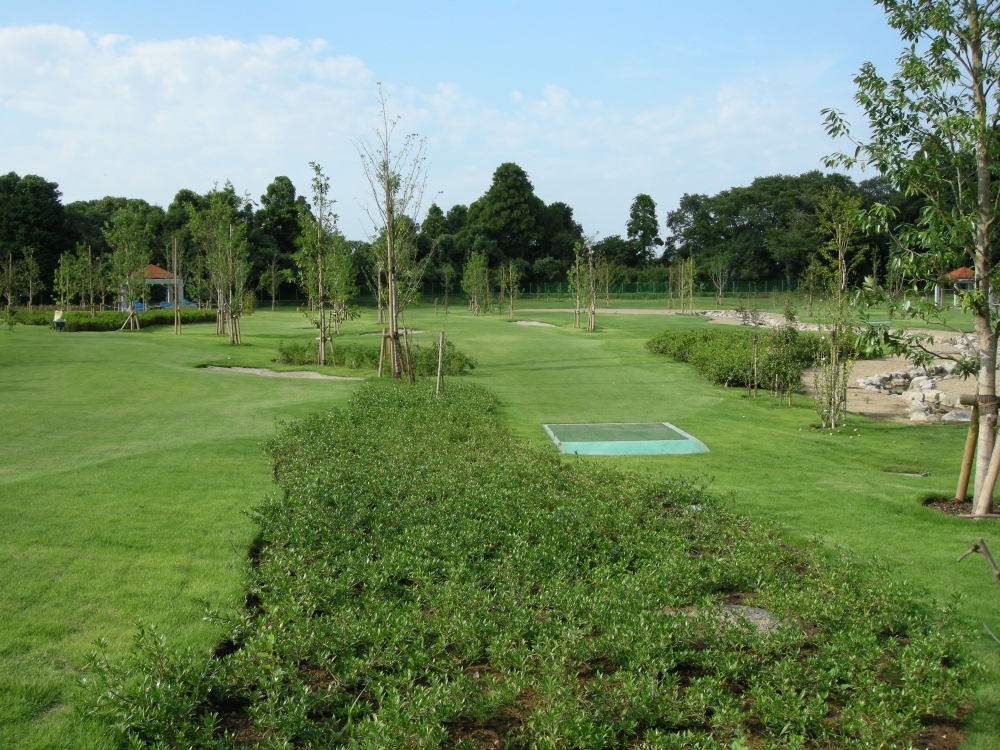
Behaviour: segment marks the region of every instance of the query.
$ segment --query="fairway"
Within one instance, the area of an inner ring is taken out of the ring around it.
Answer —
[[[0,557],[8,582],[0,590],[0,747],[107,748],[101,729],[78,718],[86,655],[99,637],[108,639],[112,656],[128,648],[136,622],[156,624],[176,646],[212,649],[222,631],[203,619],[206,604],[226,615],[242,605],[244,573],[255,531],[242,512],[276,491],[260,446],[281,422],[344,404],[358,382],[270,378],[201,368],[205,364],[291,370],[274,363],[278,340],[312,341],[315,333],[303,316],[292,312],[258,313],[243,322],[244,347],[229,347],[211,325],[189,326],[179,338],[163,327],[131,333],[57,333],[24,325],[0,334],[0,430]],[[512,326],[499,317],[473,318],[464,311],[438,316],[429,305],[406,310],[406,324],[427,333],[413,335],[417,346],[428,346],[438,330],[480,363],[467,377],[499,394],[503,419],[538,449],[557,451],[543,425],[559,426],[559,440],[580,435],[567,425],[663,422],[693,431],[712,451],[684,456],[565,457],[567,461],[606,461],[655,476],[692,478],[736,511],[776,523],[783,538],[863,562],[880,557],[890,574],[943,603],[954,602],[972,625],[974,656],[985,665],[969,718],[969,748],[989,748],[1000,731],[1000,657],[981,625],[1000,626],[999,593],[981,558],[954,562],[981,535],[994,551],[1000,547],[997,528],[941,515],[921,505],[926,496],[952,494],[965,436],[964,426],[883,424],[856,417],[834,435],[809,428],[817,420],[809,402],[798,395],[792,408],[778,406],[773,399],[709,385],[688,366],[645,352],[643,342],[664,328],[712,325],[701,318],[655,315],[599,316],[597,332],[572,329],[571,314],[553,312],[530,315],[554,327]],[[344,326],[343,342],[370,343],[360,334],[378,330],[373,312]],[[366,372],[326,367],[328,374],[358,376]],[[644,436],[662,439],[664,424]],[[904,476],[898,470],[927,472],[928,476]]]
[[[583,455],[679,455],[708,452],[707,447],[696,438],[667,423],[648,422],[644,423],[569,424],[547,424],[543,426],[561,452]]]

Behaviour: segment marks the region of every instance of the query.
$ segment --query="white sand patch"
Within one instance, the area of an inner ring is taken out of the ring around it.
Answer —
[[[275,371],[265,368],[255,368],[232,366],[232,367],[208,365],[200,369],[226,371],[256,375],[264,377],[271,377],[301,379],[320,379],[348,381],[364,381],[364,377],[334,376],[321,374],[313,371]]]
[[[535,321],[513,321],[518,325],[530,326],[541,327],[559,327],[552,324],[543,322]]]

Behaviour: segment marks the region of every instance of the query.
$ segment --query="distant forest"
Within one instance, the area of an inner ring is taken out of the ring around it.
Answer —
[[[724,263],[732,280],[800,280],[823,239],[816,230],[816,206],[825,190],[858,196],[865,208],[876,201],[897,206],[899,223],[913,221],[920,205],[900,194],[881,177],[856,183],[846,176],[813,171],[797,176],[770,176],[713,195],[685,194],[677,207],[660,219],[657,204],[650,195],[638,194],[631,205],[625,236],[588,237],[568,203],[546,203],[536,195],[528,174],[514,162],[499,165],[486,192],[470,205],[430,206],[415,232],[419,255],[433,254],[424,280],[435,283],[450,277],[454,289],[460,288],[462,270],[472,253],[483,253],[492,267],[512,263],[519,267],[520,284],[565,281],[577,246],[590,246],[609,263],[614,281],[663,281],[675,260],[693,258],[699,276],[708,281],[712,267]],[[53,279],[62,253],[88,251],[98,258],[109,252],[105,232],[118,212],[126,208],[141,215],[150,238],[149,251],[153,263],[168,268],[175,238],[183,255],[197,252],[191,225],[215,198],[226,201],[243,226],[248,246],[252,289],[269,268],[292,269],[303,226],[302,214],[311,215],[312,206],[287,177],[276,177],[257,201],[238,194],[230,183],[205,195],[182,188],[166,209],[139,199],[112,197],[63,204],[58,185],[35,175],[20,176],[12,172],[0,177],[0,258],[19,261],[29,250],[37,266],[39,301],[52,299]],[[348,241],[355,285],[365,290],[375,256],[368,241]],[[859,276],[881,274],[889,255],[886,239],[873,237],[864,263],[854,272]]]

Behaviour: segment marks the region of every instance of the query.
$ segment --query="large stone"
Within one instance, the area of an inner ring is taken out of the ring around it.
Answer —
[[[917,423],[936,423],[940,421],[940,416],[932,413],[930,410],[925,407],[916,407],[910,411],[910,421]]]
[[[923,403],[925,399],[925,392],[917,390],[919,391],[907,391],[901,394],[901,398],[912,403],[917,404]]]
[[[903,379],[893,378],[890,382],[888,387],[892,393],[898,394],[906,391],[909,386],[909,379]]]
[[[923,390],[924,398],[924,403],[935,403],[933,404],[941,403],[942,398],[946,396],[942,391],[936,390]]]
[[[910,381],[909,390],[926,390],[932,388],[934,385],[934,381],[930,378],[926,376],[919,376],[914,378]]]
[[[954,424],[969,423],[971,420],[971,411],[964,410],[958,409],[960,410],[954,410],[946,414],[941,417],[941,422],[947,424]]]

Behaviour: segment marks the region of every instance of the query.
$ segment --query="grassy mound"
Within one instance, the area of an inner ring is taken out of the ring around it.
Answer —
[[[583,462],[566,463],[517,442],[494,416],[496,400],[484,389],[452,381],[441,399],[423,384],[374,383],[361,387],[347,408],[285,426],[269,446],[282,496],[255,510],[262,534],[248,583],[247,611],[227,621],[229,639],[211,656],[172,653],[155,631],[143,629],[131,659],[117,665],[95,655],[91,713],[109,721],[128,746],[365,747],[573,747],[577,748],[906,747],[925,716],[954,717],[965,700],[966,663],[945,611],[923,608],[879,573],[781,545],[762,527],[714,506],[701,490],[683,482],[660,483]]]

